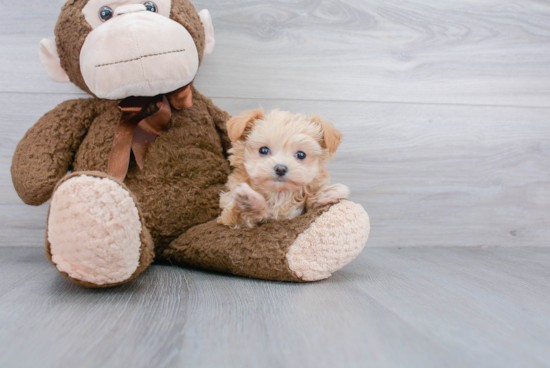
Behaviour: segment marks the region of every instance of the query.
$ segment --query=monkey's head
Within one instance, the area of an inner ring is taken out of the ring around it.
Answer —
[[[212,23],[208,10],[202,10],[199,14],[188,0],[69,0],[63,7],[55,29],[56,42],[45,39],[40,42],[40,58],[51,78],[59,82],[72,82],[85,91],[100,98],[111,99],[121,99],[131,96],[151,96],[171,92],[192,82],[204,55],[211,53],[214,46],[214,39]]]

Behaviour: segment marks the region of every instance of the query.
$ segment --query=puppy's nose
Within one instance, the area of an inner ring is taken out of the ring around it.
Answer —
[[[280,176],[281,177],[287,174],[288,170],[288,167],[285,165],[281,165],[279,164],[274,167],[274,168],[276,175]]]

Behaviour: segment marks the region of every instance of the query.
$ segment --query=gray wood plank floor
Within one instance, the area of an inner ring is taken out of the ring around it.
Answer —
[[[118,288],[106,290],[87,290],[78,287],[63,278],[45,259],[41,248],[0,247],[0,367],[13,367],[357,367],[549,367],[550,361],[550,248],[374,248],[366,250],[359,258],[328,280],[310,284],[275,283],[241,278],[167,266],[154,266],[138,279]]]

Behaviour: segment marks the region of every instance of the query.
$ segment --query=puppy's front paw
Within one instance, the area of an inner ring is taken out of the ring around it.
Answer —
[[[322,189],[317,193],[316,202],[317,206],[322,206],[333,203],[336,203],[343,199],[347,198],[350,193],[350,191],[348,187],[342,184],[335,184]]]
[[[257,192],[252,189],[249,185],[245,183],[241,183],[234,189],[235,199],[235,205],[241,212],[246,213],[258,213],[263,211],[266,207],[266,202],[264,197]]]

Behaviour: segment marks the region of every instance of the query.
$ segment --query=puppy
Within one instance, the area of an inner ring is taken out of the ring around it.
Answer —
[[[253,227],[262,222],[268,222],[294,218],[302,214],[309,209],[336,202],[349,196],[349,189],[341,184],[330,185],[329,176],[325,168],[326,161],[332,157],[339,145],[343,135],[329,123],[316,116],[309,118],[303,115],[277,110],[265,116],[262,109],[246,112],[229,120],[227,124],[228,133],[233,145],[229,159],[234,169],[226,185],[226,192],[221,193],[220,206],[223,211],[217,222],[236,228]]]

